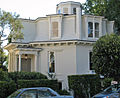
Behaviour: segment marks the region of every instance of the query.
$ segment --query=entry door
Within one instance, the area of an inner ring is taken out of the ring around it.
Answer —
[[[22,58],[21,61],[21,71],[30,72],[31,72],[31,58],[26,58],[28,59]]]

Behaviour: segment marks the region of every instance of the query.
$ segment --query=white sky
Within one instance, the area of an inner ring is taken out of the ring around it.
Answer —
[[[2,10],[6,10],[5,11],[14,13],[15,12],[20,15],[20,18],[27,18],[27,20],[30,16],[31,19],[35,19],[39,17],[43,17],[49,14],[55,14],[56,12],[56,5],[61,2],[70,1],[74,1],[82,3],[83,3],[87,0],[0,0],[0,7]]]

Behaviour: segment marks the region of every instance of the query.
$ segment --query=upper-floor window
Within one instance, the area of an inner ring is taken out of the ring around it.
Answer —
[[[61,12],[60,8],[58,11],[58,14],[62,13]]]
[[[63,12],[64,14],[68,14],[68,8],[63,8]]]
[[[98,38],[99,36],[99,23],[95,23],[95,38]]]
[[[51,73],[55,73],[55,53],[53,52],[49,52],[49,68],[48,72]]]
[[[58,22],[52,22],[52,37],[58,37]]]
[[[93,25],[93,22],[88,22],[88,37],[91,38],[98,38],[99,36],[99,23],[95,22]]]
[[[73,14],[76,14],[76,8],[73,8]]]
[[[92,22],[88,22],[88,37],[93,37],[93,23]]]

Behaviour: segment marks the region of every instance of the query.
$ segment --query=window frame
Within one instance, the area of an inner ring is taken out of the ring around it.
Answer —
[[[92,63],[92,51],[89,51],[89,70],[94,70],[91,68],[93,64]]]
[[[68,9],[69,8],[65,7],[63,9],[63,14],[68,14]]]
[[[73,8],[73,14],[76,14],[76,8]]]
[[[93,38],[94,34],[92,33],[94,33],[93,22],[88,22],[88,38]],[[89,23],[92,23],[92,27],[91,25],[92,28],[89,28]],[[92,36],[89,36],[89,35],[91,32]],[[90,29],[90,33],[89,32]]]
[[[100,23],[98,21],[88,21],[87,26],[87,38],[90,39],[98,39],[100,36]],[[94,25],[92,25],[93,27],[92,28],[92,32],[93,36],[91,37],[89,37],[89,24],[90,22]],[[98,30],[96,29],[96,25],[94,24],[98,24]],[[96,37],[96,30],[98,33],[98,37]]]
[[[101,25],[97,22],[95,22],[95,27],[94,34],[95,32],[94,36],[95,34],[95,38],[99,38],[100,29],[99,25]],[[98,24],[98,29],[96,28],[96,24]],[[98,32],[98,37],[96,36],[96,32]]]
[[[58,38],[59,36],[59,25],[58,21],[54,21],[52,22],[52,28],[51,37],[54,38]],[[57,28],[54,28],[54,24],[53,26],[54,23],[57,23]],[[54,36],[55,31],[57,31],[57,36]]]
[[[56,72],[56,56],[54,51],[48,51],[48,73],[51,74],[55,74]],[[50,57],[50,53],[53,52],[54,54],[53,53],[54,57],[54,71],[52,72],[50,72],[50,62],[51,64]]]

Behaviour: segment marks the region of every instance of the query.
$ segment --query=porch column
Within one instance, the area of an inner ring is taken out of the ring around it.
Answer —
[[[10,59],[10,53],[9,51],[8,58],[8,72],[12,71],[10,69],[11,62]]]
[[[18,63],[17,59],[17,55],[15,53],[15,71],[19,71],[18,70],[17,66],[18,67],[17,61]]]
[[[21,54],[19,54],[19,70],[17,71],[21,71]]]
[[[39,53],[35,54],[35,66],[34,69],[35,67],[34,71],[37,72],[38,60],[38,54]]]

